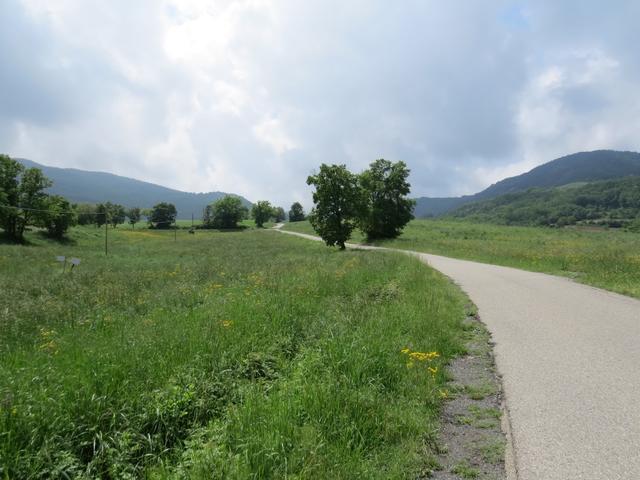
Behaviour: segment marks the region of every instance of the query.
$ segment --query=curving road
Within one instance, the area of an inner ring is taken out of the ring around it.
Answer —
[[[640,479],[640,301],[550,275],[415,252],[405,252],[416,256],[452,279],[468,294],[478,308],[480,316],[492,334],[497,367],[502,377],[508,420],[510,446],[506,459],[510,478],[522,480],[629,480]],[[319,241],[317,237],[280,230],[282,232]]]

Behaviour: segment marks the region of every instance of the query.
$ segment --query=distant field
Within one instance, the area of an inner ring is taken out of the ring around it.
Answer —
[[[177,226],[182,229],[187,229],[193,225],[197,228],[202,224],[202,219],[188,220],[182,220],[178,219],[176,222]],[[254,220],[248,219],[240,222],[240,226],[250,228],[256,228]],[[134,229],[147,229],[149,224],[145,221],[141,221],[135,225]],[[131,225],[127,223],[118,226],[117,229],[132,229]],[[268,222],[264,224],[264,228],[269,228],[276,224],[273,222]]]
[[[29,233],[29,246],[0,245],[0,478],[415,478],[429,466],[437,432],[444,362],[461,352],[465,298],[444,278],[415,260],[401,255],[327,249],[323,245],[267,231],[177,233],[121,227],[109,232],[110,254],[104,257],[102,231],[92,227],[73,229],[70,242],[59,244]],[[81,258],[81,264],[71,273],[55,260],[56,254]],[[413,362],[403,349],[426,354]]]
[[[581,282],[636,297],[640,297],[640,234],[616,230],[583,230],[572,228],[518,227],[480,224],[463,221],[413,220],[398,239],[380,242],[376,244],[402,249],[413,250],[555,274],[571,277]],[[308,221],[286,224],[285,229],[307,233],[314,233]],[[362,242],[363,238],[357,231],[351,241]]]

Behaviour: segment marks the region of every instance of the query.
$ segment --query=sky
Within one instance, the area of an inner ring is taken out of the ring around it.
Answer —
[[[322,163],[345,164],[356,173],[376,159],[403,160],[411,168],[412,196],[447,196],[474,193],[507,176],[516,175],[562,155],[603,148],[640,151],[640,1],[634,0],[492,1],[386,0],[0,0],[0,152],[49,165],[111,172],[187,191],[226,191],[288,207],[295,200],[311,206],[311,191],[305,180]]]

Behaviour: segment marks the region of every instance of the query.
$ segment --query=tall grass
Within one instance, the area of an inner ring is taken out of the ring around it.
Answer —
[[[352,251],[341,253],[314,243],[267,231],[179,233],[177,243],[172,232],[118,230],[111,233],[110,256],[102,255],[100,232],[91,227],[75,229],[70,243],[62,246],[32,235],[30,246],[0,245],[0,478],[412,478],[431,465],[430,447],[435,443],[443,373],[430,374],[424,362],[410,362],[400,350],[437,351],[441,356],[427,363],[436,368],[461,351],[463,298],[445,279],[412,259],[399,255]],[[71,273],[62,273],[54,255],[78,256],[83,263]]]
[[[403,234],[397,239],[378,242],[376,244],[395,248],[425,252],[543,272],[570,277],[584,283],[640,298],[640,234],[618,230],[589,230],[574,228],[516,227],[473,223],[468,221],[414,220],[408,224]],[[308,233],[314,233],[309,222],[296,222],[285,226],[290,230]],[[351,241],[364,242],[363,236],[356,233]]]

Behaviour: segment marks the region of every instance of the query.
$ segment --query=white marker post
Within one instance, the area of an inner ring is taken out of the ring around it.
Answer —
[[[71,264],[71,270],[72,272],[74,267],[79,265],[81,261],[80,260],[79,258],[71,258],[70,262]]]
[[[62,263],[63,265],[63,273],[65,272],[66,266],[66,257],[64,256],[56,256],[56,260]]]

